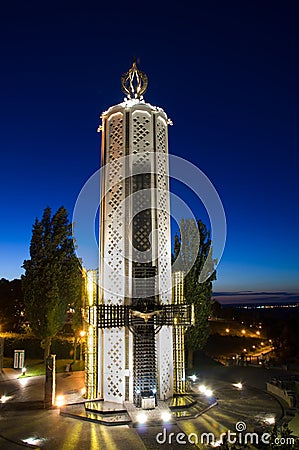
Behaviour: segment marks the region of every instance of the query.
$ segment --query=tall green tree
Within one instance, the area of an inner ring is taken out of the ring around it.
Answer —
[[[212,283],[216,278],[215,265],[216,261],[212,258],[212,242],[210,237],[210,233],[205,224],[200,220],[186,219],[182,219],[180,225],[180,235],[175,236],[173,260],[175,263],[175,270],[181,270],[185,272],[184,285],[184,294],[187,303],[194,304],[195,322],[195,326],[191,327],[186,333],[185,338],[186,349],[188,350],[188,368],[193,367],[193,354],[195,350],[202,349],[206,343],[209,335],[209,328],[208,319],[212,311]]]
[[[0,331],[15,331],[19,332],[23,330],[24,320],[24,296],[22,290],[22,286],[21,279],[15,279],[11,281],[2,278],[0,281],[0,314],[1,320],[0,327]]]
[[[30,323],[32,331],[41,339],[41,345],[44,350],[44,360],[49,356],[53,337],[62,329],[65,323],[68,306],[77,301],[78,296],[81,296],[81,269],[79,261],[75,254],[71,228],[66,209],[61,206],[52,217],[51,210],[48,206],[44,211],[41,221],[37,219],[33,226],[30,248],[30,259],[24,261],[23,266],[26,274],[22,277],[26,317]]]

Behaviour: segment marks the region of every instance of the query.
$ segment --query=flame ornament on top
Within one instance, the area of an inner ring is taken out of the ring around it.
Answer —
[[[123,92],[127,95],[128,99],[142,99],[142,97],[147,88],[148,83],[148,79],[146,74],[138,69],[135,60],[128,72],[124,73],[121,78],[122,88]]]

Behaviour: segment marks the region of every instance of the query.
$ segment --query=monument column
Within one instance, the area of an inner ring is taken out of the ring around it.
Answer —
[[[122,78],[122,87],[127,96],[123,103],[113,106],[102,114],[101,191],[100,221],[99,302],[104,312],[110,308],[130,318],[123,321],[115,322],[113,327],[101,327],[98,333],[98,343],[99,391],[104,400],[119,402],[129,400],[140,406],[143,397],[165,398],[172,395],[173,364],[172,357],[172,329],[171,325],[157,326],[157,316],[163,305],[171,304],[171,255],[168,170],[168,141],[167,137],[169,120],[163,110],[144,101],[143,94],[147,86],[147,78],[134,63],[132,67]]]

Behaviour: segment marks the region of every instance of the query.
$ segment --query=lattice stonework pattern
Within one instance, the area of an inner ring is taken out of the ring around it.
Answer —
[[[100,263],[101,291],[100,302],[110,305],[118,305],[129,304],[133,301],[131,297],[134,291],[132,276],[135,268],[145,264],[156,271],[157,277],[154,284],[159,290],[159,301],[163,304],[171,304],[171,262],[168,167],[167,116],[162,110],[141,101],[133,101],[111,107],[103,116],[103,151],[102,164],[109,164],[109,169],[101,179],[101,189],[107,193],[101,209],[101,226],[100,240],[101,254]],[[102,364],[103,395],[105,400],[121,402],[128,398],[133,399],[133,386],[132,363],[128,365],[128,360],[135,360],[132,351],[132,339],[129,347],[124,328],[102,329],[102,348],[98,348]],[[172,355],[172,328],[164,325],[151,343],[156,344],[156,353],[158,370],[153,379],[158,379],[159,398],[169,397],[172,393],[173,360]],[[147,369],[141,357],[133,366],[136,382]],[[135,245],[139,256],[132,263],[132,241]],[[129,155],[130,161],[125,167],[121,158]],[[139,211],[143,207],[147,208],[133,219],[134,212]],[[149,194],[141,192],[145,189],[153,189]],[[127,347],[127,363],[124,355]],[[132,177],[125,181],[125,175]],[[148,240],[152,232],[152,242]],[[134,196],[137,191],[140,195]]]
[[[172,395],[173,389],[173,369],[172,346],[172,331],[171,327],[162,327],[162,328],[158,335],[157,340],[157,354],[158,366],[159,380],[158,384],[159,390],[159,395],[161,399],[167,398]]]
[[[149,148],[152,152],[151,131],[151,115],[148,111],[137,110],[132,113],[133,128],[132,131],[132,145],[133,143],[132,153],[135,154],[140,151],[144,151]]]
[[[111,401],[119,401],[120,399],[124,400],[124,373],[123,373],[125,361],[124,355],[122,351],[124,344],[124,332],[120,329],[113,329],[105,330],[106,344],[107,353],[106,354],[105,369],[106,373],[104,374],[105,380],[104,397],[107,399],[111,399]]]
[[[171,255],[170,232],[170,218],[169,214],[170,210],[169,199],[168,161],[167,148],[167,125],[164,119],[158,116],[156,123],[156,131],[157,151],[156,166],[157,188],[157,210],[159,234],[158,244],[159,258],[159,267],[158,271],[159,277],[159,288],[161,292],[160,297],[161,303],[171,303]]]
[[[112,305],[124,303],[124,294],[125,290],[124,279],[124,259],[123,255],[124,243],[124,212],[122,204],[124,197],[124,183],[122,179],[124,170],[122,159],[124,155],[124,125],[123,112],[116,112],[107,118],[105,133],[106,144],[105,149],[105,163],[109,164],[102,187],[105,191],[105,210],[104,214],[105,220],[102,220],[101,227],[103,227],[101,234],[102,238],[103,251],[100,266],[102,274],[103,285],[101,302]],[[98,351],[104,354],[103,366],[103,391],[104,399],[110,401],[124,401],[125,397],[124,377],[125,359],[125,328],[103,329],[102,349]]]
[[[124,170],[122,161],[124,141],[123,128],[123,113],[116,113],[111,116],[108,121],[107,134],[107,146],[109,150],[106,156],[106,161],[109,165],[108,183],[105,187],[107,193],[105,231],[104,237],[105,241],[104,252],[104,284],[106,291],[104,294],[104,302],[110,304],[123,304],[124,286],[123,276],[124,272],[124,263],[123,252],[124,244],[123,240],[124,232],[124,211],[121,203],[124,198],[124,187],[121,178]]]
[[[157,147],[157,151],[161,152],[166,153],[167,149],[167,126],[164,119],[160,117],[157,118],[156,133]]]

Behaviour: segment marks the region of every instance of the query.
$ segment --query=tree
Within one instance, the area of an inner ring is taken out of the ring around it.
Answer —
[[[175,262],[175,270],[182,270],[185,272],[184,285],[184,294],[187,303],[194,304],[195,322],[195,326],[190,328],[186,333],[185,338],[186,347],[188,351],[188,367],[191,368],[193,364],[193,354],[195,350],[202,349],[206,343],[209,335],[209,331],[208,318],[211,314],[212,308],[212,281],[216,280],[216,273],[214,269],[216,261],[212,257],[212,243],[210,237],[210,232],[201,220],[194,221],[193,219],[182,219],[180,225],[180,236],[176,235],[175,239],[173,259]]]
[[[77,297],[81,295],[81,270],[79,261],[75,254],[71,230],[71,224],[69,223],[66,209],[62,206],[51,218],[51,210],[48,206],[44,211],[41,222],[37,218],[33,226],[30,248],[30,259],[24,261],[23,266],[25,270],[25,274],[22,278],[24,294],[25,312],[33,332],[41,339],[41,346],[44,350],[44,356],[45,362],[50,353],[52,338],[61,330],[65,323],[68,306],[76,301]]]
[[[22,284],[20,279],[15,279],[11,281],[2,278],[0,281],[0,316],[1,318],[0,331],[21,331],[24,324],[24,298],[22,290]]]

